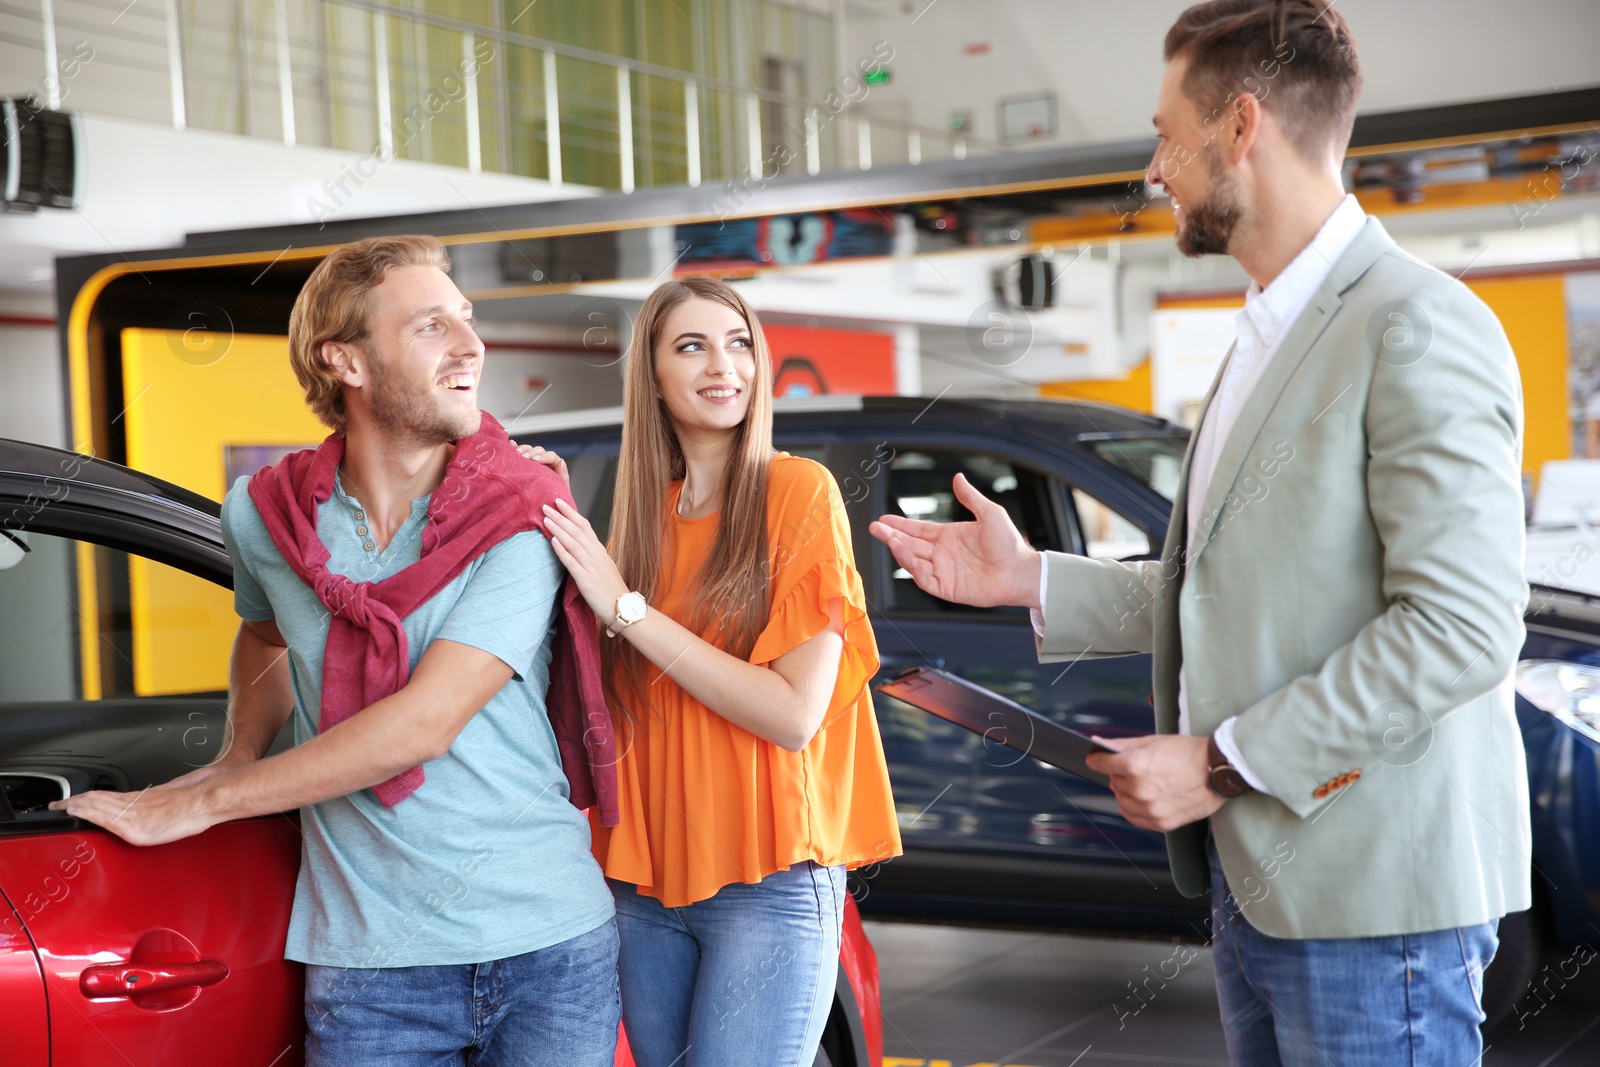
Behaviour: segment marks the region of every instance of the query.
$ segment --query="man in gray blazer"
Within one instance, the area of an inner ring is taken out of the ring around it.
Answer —
[[[1530,906],[1530,835],[1524,760],[1509,681],[1523,637],[1521,396],[1515,360],[1496,317],[1462,285],[1402,251],[1343,189],[1340,171],[1362,78],[1346,22],[1318,0],[1219,0],[1188,9],[1169,32],[1155,120],[1160,142],[1146,178],[1173,196],[1179,246],[1187,255],[1232,254],[1252,279],[1235,344],[1208,396],[1187,457],[1160,561],[1120,562],[1033,551],[998,507],[957,476],[955,492],[977,521],[942,525],[886,516],[872,527],[923,589],[950,601],[1034,607],[1041,661],[1153,652],[1157,735],[1109,743],[1117,752],[1092,758],[1110,777],[1122,813],[1137,826],[1167,831],[1173,878],[1187,896],[1211,886],[1217,991],[1234,1064],[1476,1064],[1481,1050],[1481,974],[1495,952],[1497,917]]]

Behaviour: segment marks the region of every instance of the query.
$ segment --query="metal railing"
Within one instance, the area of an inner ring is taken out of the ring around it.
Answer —
[[[813,99],[371,0],[0,0],[0,55],[36,58],[37,83],[0,86],[0,91],[35,93],[47,106],[276,139],[287,145],[314,145],[417,160],[629,192],[641,187],[759,180],[785,174],[860,169],[998,151],[996,146],[955,132],[869,117],[860,106],[872,91],[856,70],[847,70],[821,99]]]

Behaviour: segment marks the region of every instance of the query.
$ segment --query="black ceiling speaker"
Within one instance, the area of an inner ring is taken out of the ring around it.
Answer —
[[[40,108],[30,99],[0,100],[0,116],[3,120],[5,144],[1,158],[0,189],[6,209],[28,211],[43,207],[74,209],[81,200],[81,132],[76,114]]]
[[[1046,309],[1055,306],[1055,269],[1052,257],[1032,254],[1021,257],[994,271],[994,282],[997,295],[1007,305],[1029,311]]]

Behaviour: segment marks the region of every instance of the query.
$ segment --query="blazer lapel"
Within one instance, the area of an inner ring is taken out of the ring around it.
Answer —
[[[1338,260],[1289,330],[1244,404],[1221,450],[1206,492],[1190,556],[1196,559],[1208,544],[1222,513],[1222,506],[1237,481],[1266,422],[1293,377],[1342,303],[1341,294],[1357,281],[1393,243],[1377,220],[1369,218],[1353,243]]]
[[[1152,681],[1157,729],[1159,733],[1176,733],[1178,724],[1178,677],[1182,662],[1182,648],[1176,603],[1188,562],[1187,525],[1190,474],[1199,433],[1209,415],[1214,398],[1234,351],[1231,346],[1217,371],[1205,397],[1184,458],[1161,556],[1160,573],[1165,594],[1158,597],[1154,606],[1154,645],[1156,654]]]

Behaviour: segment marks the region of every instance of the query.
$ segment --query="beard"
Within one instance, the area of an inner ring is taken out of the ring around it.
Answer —
[[[1214,145],[1207,153],[1207,171],[1212,183],[1205,200],[1183,206],[1185,217],[1184,225],[1177,234],[1177,245],[1180,253],[1192,258],[1208,255],[1226,255],[1234,232],[1243,214],[1242,202],[1237,181],[1222,174]]]
[[[409,442],[426,446],[452,442],[476,433],[481,424],[481,411],[474,406],[471,411],[449,411],[442,408],[431,384],[420,388],[393,372],[380,360],[368,360],[371,377],[369,403],[375,422],[388,433]]]

